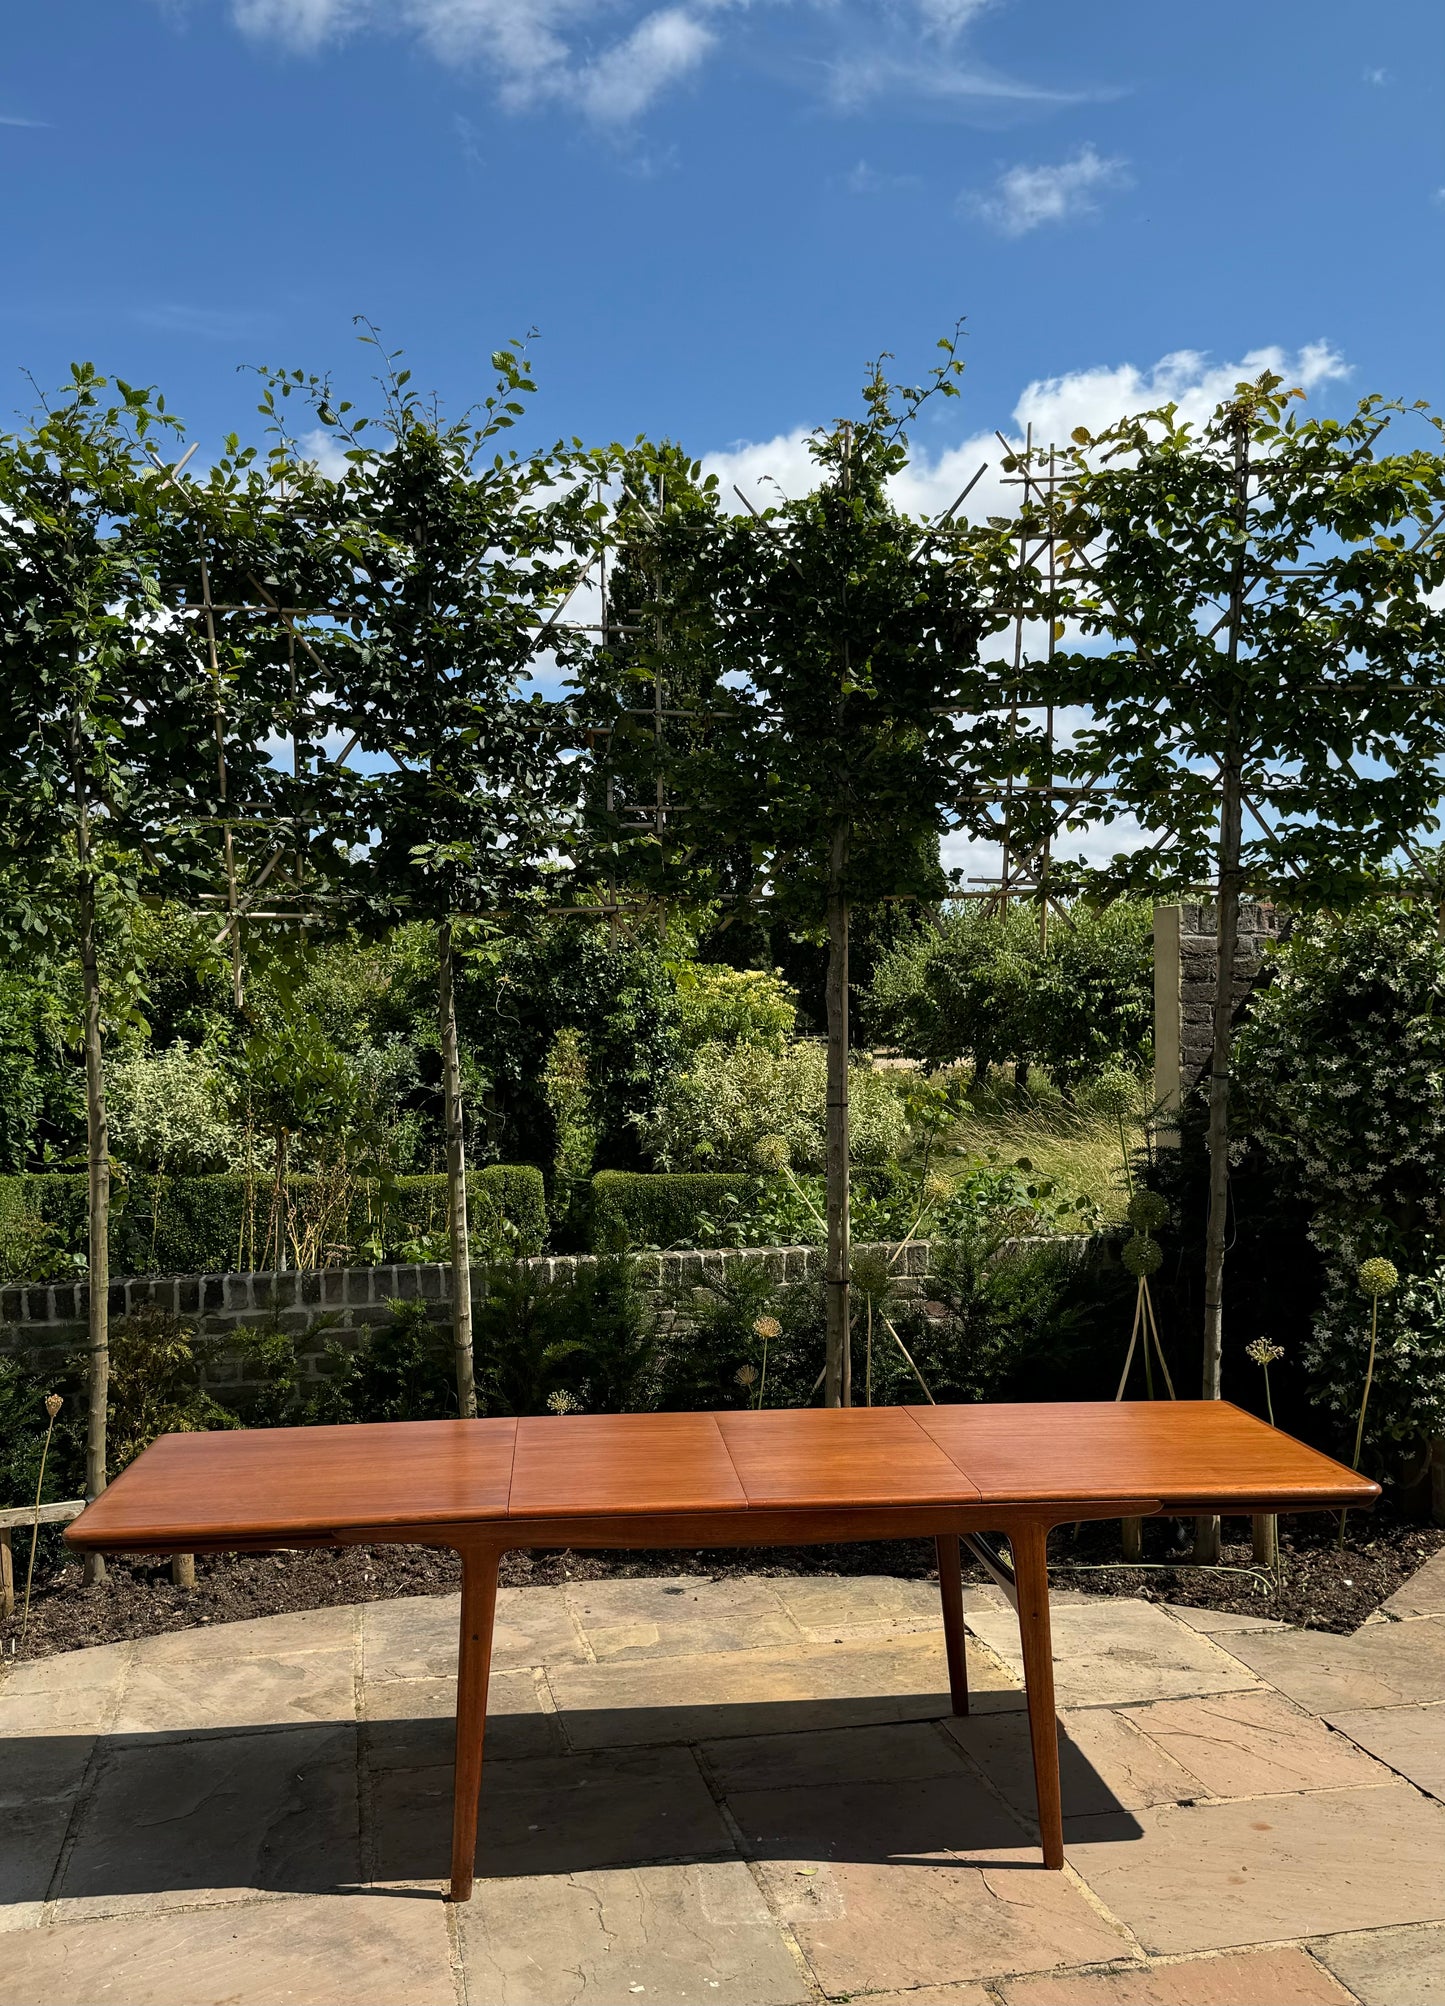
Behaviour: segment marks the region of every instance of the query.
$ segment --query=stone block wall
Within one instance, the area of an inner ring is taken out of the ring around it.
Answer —
[[[450,1267],[437,1262],[283,1273],[265,1272],[143,1278],[115,1282],[109,1291],[112,1320],[155,1305],[193,1321],[202,1336],[223,1341],[205,1376],[218,1393],[246,1385],[243,1358],[227,1351],[224,1340],[237,1326],[276,1323],[297,1340],[303,1377],[323,1377],[327,1348],[336,1344],[354,1347],[374,1328],[393,1321],[392,1301],[422,1299],[439,1326],[451,1322]],[[660,1315],[686,1322],[686,1294],[748,1259],[763,1262],[774,1279],[785,1284],[822,1276],[825,1250],[816,1246],[656,1253],[638,1256],[645,1287]],[[50,1347],[77,1350],[85,1343],[89,1288],[83,1282],[6,1288],[0,1295],[0,1351]],[[900,1294],[927,1299],[930,1274],[928,1243],[916,1241],[904,1248],[896,1269]],[[543,1256],[522,1263],[546,1282],[568,1282],[595,1264],[596,1256]],[[473,1299],[485,1292],[485,1271],[473,1269]],[[854,1249],[894,1257],[896,1244]]]
[[[1207,1072],[1212,1058],[1214,995],[1217,965],[1215,906],[1206,902],[1156,908],[1154,932],[1155,976],[1155,1100],[1165,1114],[1175,1113]],[[1267,942],[1287,935],[1290,917],[1280,908],[1263,903],[1245,905],[1240,912],[1233,985],[1235,1018],[1239,1017],[1262,970]]]

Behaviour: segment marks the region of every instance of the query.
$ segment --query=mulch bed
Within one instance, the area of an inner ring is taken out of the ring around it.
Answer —
[[[461,1567],[454,1554],[440,1549],[390,1546],[198,1557],[194,1591],[173,1586],[166,1561],[114,1559],[107,1582],[87,1589],[75,1559],[37,1571],[25,1644],[19,1649],[20,1615],[0,1624],[0,1664],[188,1628],[332,1605],[458,1591]],[[1404,1521],[1383,1508],[1350,1517],[1343,1553],[1336,1550],[1338,1519],[1323,1513],[1280,1519],[1282,1579],[1275,1582],[1252,1562],[1248,1521],[1226,1520],[1223,1570],[1122,1567],[1117,1521],[1060,1527],[1051,1541],[1051,1578],[1058,1587],[1251,1614],[1340,1633],[1350,1633],[1445,1543],[1445,1531]],[[550,1585],[595,1579],[688,1574],[719,1578],[743,1575],[888,1574],[921,1580],[937,1573],[931,1540],[845,1546],[681,1552],[554,1552],[509,1554],[500,1577],[507,1586]],[[1146,1561],[1187,1560],[1192,1526],[1168,1519],[1144,1522]],[[16,1535],[17,1586],[23,1584],[25,1535]],[[965,1554],[967,1578],[985,1578]]]

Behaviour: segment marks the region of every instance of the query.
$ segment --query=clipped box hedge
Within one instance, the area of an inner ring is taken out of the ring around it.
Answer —
[[[224,1273],[235,1269],[248,1203],[246,1178],[234,1175],[134,1180],[116,1191],[111,1216],[110,1258],[113,1275]],[[365,1265],[367,1244],[388,1261],[418,1237],[445,1230],[447,1181],[440,1173],[379,1180],[357,1180],[342,1238],[356,1251],[347,1256],[349,1264]],[[478,1258],[500,1245],[519,1255],[540,1254],[547,1240],[548,1220],[543,1176],[536,1167],[495,1165],[468,1171],[468,1212]],[[87,1237],[87,1178],[82,1174],[44,1173],[0,1178],[0,1224],[19,1213],[38,1215],[51,1229],[61,1255],[83,1255]],[[270,1182],[260,1176],[251,1183],[257,1241],[263,1238],[270,1201]],[[317,1186],[317,1179],[300,1173],[288,1180],[292,1201],[303,1213]]]
[[[602,1171],[592,1177],[587,1238],[593,1251],[609,1251],[628,1246],[652,1246],[665,1248],[678,1242],[692,1242],[700,1215],[714,1215],[728,1195],[743,1199],[758,1183],[757,1173],[691,1173],[667,1174]]]

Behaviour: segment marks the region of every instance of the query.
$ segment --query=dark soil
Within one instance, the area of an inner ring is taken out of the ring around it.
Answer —
[[[1050,1542],[1051,1576],[1055,1586],[1250,1614],[1341,1633],[1352,1631],[1445,1543],[1445,1531],[1401,1520],[1379,1510],[1349,1518],[1343,1552],[1335,1551],[1339,1520],[1326,1513],[1281,1519],[1282,1579],[1277,1582],[1252,1562],[1248,1520],[1225,1521],[1224,1569],[1197,1569],[1164,1563],[1187,1559],[1192,1527],[1172,1519],[1144,1522],[1146,1569],[1122,1567],[1118,1521],[1059,1528]],[[9,1662],[173,1630],[338,1604],[457,1591],[461,1565],[450,1551],[420,1547],[386,1546],[198,1557],[194,1591],[173,1586],[167,1561],[113,1560],[106,1583],[85,1588],[78,1560],[37,1570],[24,1648],[19,1648],[20,1616],[0,1624],[0,1661]],[[651,1575],[891,1574],[927,1579],[937,1572],[931,1540],[846,1546],[680,1552],[550,1552],[509,1554],[502,1561],[502,1584],[520,1586]],[[18,1588],[24,1586],[24,1533],[16,1535]],[[967,1578],[984,1578],[965,1553]]]

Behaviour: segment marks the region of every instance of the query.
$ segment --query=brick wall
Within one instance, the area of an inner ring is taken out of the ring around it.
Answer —
[[[1166,1115],[1177,1111],[1208,1070],[1212,1057],[1214,992],[1216,979],[1216,910],[1213,904],[1197,903],[1156,908],[1154,931],[1155,975],[1155,1100]],[[1240,911],[1233,984],[1235,1014],[1238,1018],[1260,973],[1266,942],[1286,935],[1290,918],[1281,908],[1265,904],[1246,904]]]
[[[306,1375],[319,1378],[328,1345],[356,1345],[371,1328],[392,1322],[391,1300],[424,1299],[438,1323],[450,1323],[450,1269],[446,1264],[426,1263],[282,1273],[265,1272],[135,1279],[113,1283],[109,1293],[112,1320],[154,1304],[194,1321],[203,1336],[222,1339],[239,1325],[269,1321],[274,1313],[282,1328],[299,1339],[298,1356]],[[658,1309],[672,1315],[677,1297],[746,1260],[761,1260],[778,1282],[794,1282],[823,1275],[824,1249],[803,1247],[648,1254],[637,1256],[645,1286]],[[87,1284],[13,1286],[0,1293],[0,1351],[46,1345],[79,1348],[86,1336]],[[929,1244],[915,1241],[905,1249],[896,1269],[900,1294],[927,1298]],[[540,1257],[523,1263],[546,1281],[569,1281],[596,1262],[594,1256]],[[215,1387],[244,1385],[242,1361],[226,1355],[224,1343],[206,1378]],[[474,1298],[484,1291],[485,1272],[475,1268],[472,1279]],[[854,1250],[894,1256],[896,1244]]]

